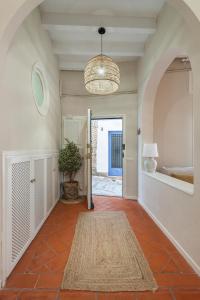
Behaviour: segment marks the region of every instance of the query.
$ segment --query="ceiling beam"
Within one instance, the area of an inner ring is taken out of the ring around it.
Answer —
[[[59,70],[67,70],[82,71],[84,70],[86,64],[82,62],[71,62],[59,61]]]
[[[62,55],[58,55],[58,61],[59,69],[64,70],[84,70],[85,67],[88,61],[91,57],[81,56],[75,56],[71,55],[67,56]],[[118,56],[114,57],[114,60],[117,64],[121,62],[131,62],[136,61],[137,58],[135,57],[123,57],[121,56],[117,57]]]
[[[72,42],[69,44],[54,42],[53,41],[52,46],[54,54],[67,56],[67,55],[92,57],[98,55],[100,52],[100,47],[98,42],[91,44],[89,48],[88,47],[87,43],[81,42]],[[106,55],[113,57],[140,57],[144,55],[144,44],[142,43],[109,43],[107,42],[104,46],[104,51]]]
[[[156,27],[156,22],[155,18],[133,17],[120,17],[110,16],[88,15],[74,15],[62,13],[42,13],[41,18],[42,16],[42,23],[45,29],[52,30],[60,30],[64,31],[69,30],[76,29],[79,31],[89,31],[96,32],[97,27],[101,26],[105,26],[108,32],[116,31],[120,33],[126,32],[135,33],[147,34],[151,34],[155,33]]]

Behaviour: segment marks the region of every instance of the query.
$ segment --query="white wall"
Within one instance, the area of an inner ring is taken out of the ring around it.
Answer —
[[[124,196],[132,198],[137,197],[137,94],[123,94],[106,96],[92,97],[87,94],[83,85],[83,72],[74,71],[70,72],[64,70],[61,74],[62,88],[63,95],[62,100],[62,112],[63,116],[67,115],[78,116],[87,116],[87,108],[91,108],[94,116],[102,117],[111,116],[125,116],[125,123],[124,125],[126,134],[125,139],[126,148],[125,155],[125,174],[124,174],[126,186],[124,188]],[[134,63],[120,63],[121,79],[121,85],[120,89],[124,91],[135,90],[137,86],[136,75],[136,67]]]
[[[199,198],[200,190],[200,125],[199,119],[200,111],[200,87],[199,83],[200,71],[200,45],[199,34],[196,36],[196,29],[190,27],[192,24],[187,25],[182,17],[179,15],[180,11],[176,11],[167,4],[158,20],[158,30],[152,39],[146,47],[145,55],[141,60],[138,67],[139,75],[139,124],[142,134],[139,141],[139,195],[140,201],[170,234],[174,241],[180,245],[188,260],[200,274],[200,241],[199,237],[200,223],[200,202]],[[153,118],[154,102],[158,85],[165,71],[174,58],[181,55],[188,55],[192,66],[194,82],[193,100],[194,122],[194,194],[188,197],[183,195],[181,191],[179,191],[174,188],[167,188],[167,185],[159,185],[156,179],[150,178],[146,179],[147,176],[142,173],[141,166],[141,151],[143,143],[153,141]]]
[[[154,106],[154,140],[158,145],[159,156],[158,159],[158,167],[167,166],[193,166],[193,97],[189,89],[189,83],[190,77],[188,71],[180,72],[172,71],[174,72],[165,73],[159,85]]]
[[[122,131],[122,120],[120,119],[112,119],[107,120],[98,120],[97,141],[97,172],[104,173],[108,174],[108,166],[109,162],[108,160],[109,154],[108,156],[109,151],[109,147],[108,136],[109,131]]]
[[[81,94],[79,95],[89,95],[89,94],[86,90],[84,84],[84,74],[83,72],[75,71],[62,71],[61,74],[62,95],[68,94],[67,95]],[[120,69],[120,86],[118,92],[129,91],[137,90],[137,64],[133,62],[125,62],[121,63],[117,63]]]
[[[146,174],[142,174],[142,179],[143,197],[140,202],[149,215],[150,214],[158,225],[177,248],[180,252],[195,270],[199,273],[199,268],[198,261],[194,259],[195,255],[198,259],[200,249],[199,244],[198,225],[193,218],[195,214],[194,211],[194,207],[196,206],[194,196],[190,194],[177,189],[167,184],[149,176]],[[183,224],[183,217],[185,220],[185,227]],[[194,229],[197,225],[197,229],[195,232]],[[193,250],[193,252],[189,251]]]
[[[61,126],[59,90],[59,74],[57,62],[51,50],[51,43],[47,34],[43,29],[40,19],[39,11],[35,9],[18,30],[11,44],[6,57],[5,64],[5,69],[2,75],[1,96],[0,100],[1,104],[0,115],[0,151],[7,150],[11,150],[15,151],[20,150],[58,150],[60,145],[60,132]],[[34,101],[31,83],[31,73],[33,64],[38,61],[43,64],[46,72],[49,89],[50,102],[49,111],[46,117],[39,114]],[[1,195],[1,208],[2,206],[2,193]],[[0,260],[0,267],[2,265]],[[2,167],[0,162],[0,168]]]
[[[19,29],[16,34],[8,53],[5,64],[5,74],[3,78],[0,119],[1,124],[0,129],[0,145],[1,150],[16,150],[49,149],[58,149],[60,144],[60,110],[59,87],[59,73],[56,59],[51,51],[51,43],[47,34],[42,27],[40,19],[39,11],[35,10],[27,19]],[[31,82],[31,74],[32,68],[35,62],[41,62],[44,66],[48,84],[50,97],[50,102],[48,114],[44,117],[39,114],[34,101]]]

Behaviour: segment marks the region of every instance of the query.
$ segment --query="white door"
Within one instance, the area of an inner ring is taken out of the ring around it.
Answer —
[[[87,195],[88,209],[93,209],[94,207],[93,201],[92,198],[92,149],[91,132],[91,118],[92,114],[91,109],[88,109],[88,113],[87,130]]]

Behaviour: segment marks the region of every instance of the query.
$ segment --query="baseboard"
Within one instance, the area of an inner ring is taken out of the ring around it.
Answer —
[[[138,198],[137,196],[131,196],[125,195],[124,198],[130,200],[136,200],[137,202]]]
[[[184,249],[172,235],[158,219],[153,215],[149,209],[144,203],[140,202],[140,204],[144,209],[147,213],[157,225],[161,230],[168,238],[176,248],[179,252],[184,258],[196,273],[200,276],[200,267],[193,259]]]

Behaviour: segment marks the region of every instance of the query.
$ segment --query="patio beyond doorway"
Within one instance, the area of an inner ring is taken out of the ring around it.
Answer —
[[[92,194],[97,195],[113,196],[122,197],[123,166],[123,125],[122,118],[110,118],[108,119],[93,119],[92,122]]]
[[[92,190],[94,195],[100,195],[111,196],[122,197],[122,178],[120,177],[117,178],[105,176],[93,176],[92,181]]]

